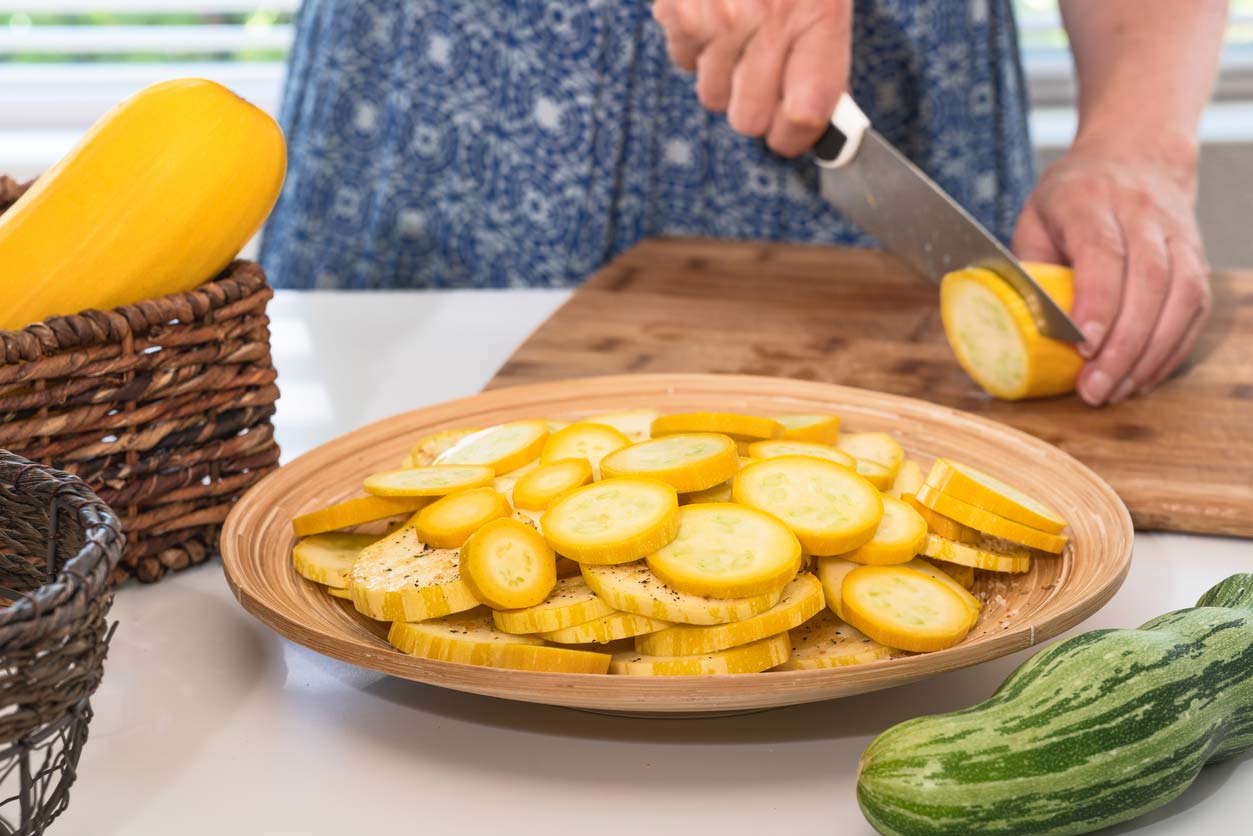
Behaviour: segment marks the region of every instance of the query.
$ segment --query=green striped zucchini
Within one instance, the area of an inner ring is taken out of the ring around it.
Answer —
[[[1047,836],[1086,833],[1138,816],[1171,800],[1188,788],[1202,767],[1253,748],[1253,574],[1239,574],[1220,583],[1199,599],[1198,606],[1157,617],[1136,630],[1100,630],[1080,634],[1043,649],[1015,671],[989,701],[958,712],[910,720],[887,730],[870,744],[860,762],[857,794],[864,815],[879,832],[891,836],[981,836],[985,834]]]

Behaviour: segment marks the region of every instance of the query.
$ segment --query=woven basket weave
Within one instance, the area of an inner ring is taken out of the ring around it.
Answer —
[[[270,351],[266,303],[274,295],[259,264],[237,260],[220,276],[196,289],[112,309],[51,318],[18,331],[0,331],[0,446],[32,460],[53,465],[80,477],[121,516],[128,544],[113,581],[132,575],[148,583],[215,553],[219,527],[237,496],[277,465],[279,452],[270,422],[278,392]],[[0,211],[25,188],[0,177]]]
[[[91,716],[89,698],[100,683],[110,632],[106,619],[113,595],[107,579],[121,557],[124,540],[116,515],[78,479],[0,450],[0,833],[40,834],[66,806]]]

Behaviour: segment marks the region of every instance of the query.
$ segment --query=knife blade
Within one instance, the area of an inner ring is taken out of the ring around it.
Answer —
[[[970,266],[983,267],[1003,277],[1024,300],[1041,332],[1052,338],[1077,343],[1085,338],[1069,317],[1024,269],[1014,255],[946,192],[871,127],[869,119],[846,93],[840,100],[826,133],[813,148],[821,173],[821,193],[828,203],[880,242],[886,250],[906,261],[937,284],[945,273]]]

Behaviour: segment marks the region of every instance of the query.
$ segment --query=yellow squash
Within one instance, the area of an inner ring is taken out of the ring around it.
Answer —
[[[270,116],[217,83],[201,79],[180,79],[152,85],[110,110],[57,165],[46,172],[0,220],[0,328],[19,328],[50,316],[119,305],[195,288],[221,271],[257,231],[276,201],[285,176],[286,152],[281,130]]]
[[[1083,361],[1073,345],[1041,335],[1024,301],[1005,280],[986,268],[969,268],[946,274],[941,283],[941,312],[947,338],[964,370],[991,396],[1005,400],[1015,400],[1064,394],[1073,391]],[[1067,267],[1038,263],[1026,263],[1027,270],[1064,311],[1070,313],[1074,295],[1072,271]]]

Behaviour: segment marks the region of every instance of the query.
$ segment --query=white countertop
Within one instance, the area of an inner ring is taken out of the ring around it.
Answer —
[[[50,833],[90,836],[181,836],[239,834],[508,834],[512,836],[822,833],[873,835],[855,804],[854,777],[859,754],[875,733],[912,716],[955,709],[985,698],[1029,652],[893,690],[837,701],[717,720],[632,720],[473,696],[393,679],[333,660],[279,638],[235,604],[216,561],[146,587],[131,583],[118,592],[112,613],[119,621],[69,808]],[[275,421],[286,460],[336,435],[397,412],[478,391],[510,353],[567,295],[556,290],[378,294],[280,293],[272,305],[274,352],[283,394]],[[1230,573],[1253,568],[1253,541],[1158,534],[1138,536],[1131,574],[1119,594],[1083,627],[1134,627],[1160,613],[1191,605],[1204,590]],[[1253,758],[1206,768],[1194,787],[1169,806],[1108,833],[1179,834],[1246,832],[1253,784]]]

